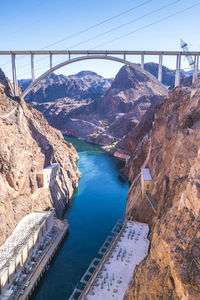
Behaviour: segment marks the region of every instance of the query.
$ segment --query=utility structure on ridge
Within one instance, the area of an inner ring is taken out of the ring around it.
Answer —
[[[191,68],[192,70],[193,68],[193,83],[197,78],[198,74],[199,70],[198,71],[199,65],[199,56],[194,56],[194,60],[191,54],[190,53],[188,46],[188,44],[181,39],[180,40],[181,48],[185,53],[185,57],[186,55],[189,64]]]
[[[16,65],[16,56],[26,55],[30,56],[30,63],[31,69],[32,83],[25,89],[21,95],[23,97],[25,97],[37,83],[53,72],[64,66],[77,62],[85,60],[97,59],[101,59],[114,61],[122,63],[128,65],[133,68],[139,71],[147,76],[163,89],[166,94],[168,93],[168,88],[162,82],[162,78],[163,56],[172,56],[176,57],[175,87],[180,85],[181,57],[184,56],[194,56],[194,69],[198,74],[199,64],[199,58],[200,52],[195,51],[191,52],[182,51],[136,51],[114,50],[54,50],[33,51],[29,51],[0,51],[0,55],[10,55],[12,63],[12,69],[14,92],[14,96],[19,96],[17,76]],[[35,55],[43,56],[44,55],[49,55],[49,69],[40,76],[35,79],[35,70],[34,61]],[[151,73],[144,69],[144,63],[145,55],[149,55],[158,56],[159,65],[158,66],[158,78],[154,77]],[[132,62],[126,59],[128,55],[129,56],[141,56],[141,65]],[[53,66],[53,56],[58,55],[64,56],[63,62]],[[193,80],[197,77],[193,76]],[[67,56],[67,59],[64,58]]]

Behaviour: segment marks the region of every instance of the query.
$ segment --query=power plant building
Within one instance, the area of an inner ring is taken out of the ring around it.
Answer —
[[[49,211],[47,212],[33,212],[25,216],[17,225],[10,236],[9,236],[4,244],[0,248],[0,299],[9,299],[9,293],[12,294],[11,286],[15,283],[20,272],[24,271],[26,265],[31,259],[37,251],[43,240],[44,236],[52,230],[54,222],[54,211]]]

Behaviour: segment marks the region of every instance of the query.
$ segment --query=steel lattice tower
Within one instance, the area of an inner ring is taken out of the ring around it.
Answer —
[[[188,45],[188,44],[181,39],[180,40],[181,47],[184,53],[185,52],[189,52]],[[193,58],[190,54],[186,54],[186,56],[190,66],[192,67],[193,66],[195,62]]]

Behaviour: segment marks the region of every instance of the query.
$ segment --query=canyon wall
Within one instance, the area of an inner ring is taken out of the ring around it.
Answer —
[[[117,146],[116,144],[134,128],[143,115],[157,99],[159,95],[163,95],[162,89],[146,76],[135,70],[127,66],[123,66],[119,71],[114,80],[110,79],[106,79],[93,72],[87,71],[83,71],[75,75],[68,76],[52,74],[37,84],[29,94],[24,99],[38,110],[42,112],[52,126],[62,131],[64,134],[82,138],[87,141],[104,146],[111,145],[110,150]],[[163,66],[163,82],[167,85],[171,85],[174,81],[175,71],[169,69]],[[158,76],[158,64],[152,63],[146,63],[145,68],[154,75]],[[23,91],[30,81],[21,79],[20,84]]]
[[[89,71],[82,71],[75,75],[66,76],[62,75],[51,74],[36,85],[32,90],[24,99],[35,108],[42,112],[52,126],[62,131],[64,134],[80,138],[92,143],[106,146],[109,151],[119,150],[124,152],[128,152],[129,148],[122,147],[121,139],[133,131],[139,121],[152,104],[157,101],[159,95],[164,95],[162,90],[151,80],[143,74],[127,66],[123,66],[119,71],[114,80],[112,79],[106,79],[96,73]],[[171,70],[164,66],[162,67],[163,83],[171,87],[174,85],[175,75],[175,70]],[[158,76],[158,64],[154,63],[145,63],[144,68],[156,77]],[[20,80],[19,83],[23,91],[29,85],[31,80]],[[185,80],[188,81],[187,73],[181,70],[181,81]]]
[[[122,143],[127,144],[132,151],[132,155],[124,170],[131,183],[128,195],[126,214],[132,216],[137,220],[149,223],[151,228],[150,236],[151,244],[149,255],[135,270],[132,282],[125,296],[124,300],[170,299],[199,299],[200,291],[200,218],[199,214],[200,206],[200,91],[192,89],[192,97],[190,90],[181,87],[177,88],[159,103],[144,115],[142,120],[135,130]],[[142,166],[150,169],[154,182],[154,188],[151,194],[158,205],[158,211],[154,213],[146,198],[142,199],[141,192],[140,174]],[[197,88],[200,84],[199,79],[192,88]]]
[[[154,82],[145,75],[138,71],[128,66],[123,66],[116,76],[110,88],[106,92],[101,101],[89,103],[71,111],[68,113],[63,109],[58,114],[51,117],[50,122],[52,125],[61,130],[64,134],[82,138],[86,141],[104,146],[111,145],[112,149],[120,141],[122,137],[128,134],[128,132],[133,130],[144,114],[154,102],[156,102],[159,97],[164,95],[165,93],[159,85],[154,84]]]
[[[42,114],[28,105],[21,99],[12,97],[12,86],[0,69],[0,245],[4,242],[16,225],[24,216],[32,211],[42,211],[55,207],[58,216],[61,216],[73,193],[73,190],[77,187],[80,174],[77,168],[76,163],[78,156],[72,145],[64,140],[61,133],[49,126]],[[62,168],[57,180],[51,188],[38,188],[36,177],[36,173],[54,162],[58,162]]]

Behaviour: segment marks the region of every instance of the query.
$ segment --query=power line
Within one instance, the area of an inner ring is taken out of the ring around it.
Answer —
[[[27,55],[23,55],[15,59],[17,60],[17,61],[22,59],[26,57],[27,57]],[[11,61],[8,61],[3,64],[1,64],[1,68],[2,67],[11,63]],[[27,63],[26,65],[28,65]],[[25,66],[25,65],[24,64],[24,66]]]
[[[36,71],[47,68],[48,66],[49,68],[49,63],[48,65],[42,66],[39,67],[34,70]],[[19,76],[23,76],[29,74],[31,73],[29,72],[25,72],[27,73],[23,73]],[[58,64],[64,61],[62,60],[60,60],[55,63]],[[41,60],[40,59],[40,61],[41,61]]]
[[[151,26],[159,23],[168,19],[184,12],[195,7],[199,6],[200,4],[200,3],[197,3],[184,9],[178,11],[172,14],[153,22],[139,28],[126,34],[122,35],[121,36],[106,42],[96,46],[96,47],[92,48],[95,49],[102,46],[106,44],[125,37],[142,30],[147,28]],[[39,69],[44,68],[47,66],[43,66],[45,67],[40,67]],[[57,62],[58,63],[62,61]],[[37,71],[38,69],[38,68],[36,69]]]
[[[94,49],[98,48],[104,45],[120,39],[126,37],[130,35],[132,35],[132,34],[147,28],[153,25],[157,24],[170,18],[186,11],[195,7],[199,6],[200,4],[200,3],[197,3],[197,4],[190,6],[184,9],[170,15],[166,17],[160,19],[154,22],[148,24],[137,29],[126,34],[120,36],[111,40],[98,45],[97,46],[92,49]]]
[[[106,19],[105,20],[88,27],[89,28],[84,29],[73,34],[55,42],[48,45],[40,49],[42,50],[46,49],[50,47],[60,43],[64,41],[72,38],[83,33],[88,32],[88,31],[104,24],[110,21],[128,13],[134,10],[143,6],[148,3],[154,1],[152,0],[148,0],[140,4],[122,12],[118,14]],[[10,64],[10,61],[7,62],[1,65],[2,66],[4,66]],[[22,56],[18,58],[16,59],[19,60],[25,57],[26,56]]]
[[[89,41],[96,39],[98,39],[97,38],[109,33],[128,25],[144,18],[145,17],[146,17],[160,11],[177,3],[181,1],[182,0],[177,0],[165,5],[158,9],[154,10],[139,17],[133,20],[122,24],[107,31],[95,36],[81,42],[77,44],[73,45],[67,49],[71,49]],[[29,64],[26,64],[22,66],[17,69],[21,69],[27,66],[29,66]],[[41,58],[43,59],[38,60],[38,62],[43,60],[46,58]],[[125,13],[124,12],[120,14],[120,15]]]
[[[49,63],[48,65],[42,66],[39,67],[34,70],[36,71],[47,68],[48,66],[49,68]],[[23,73],[19,76],[23,76],[29,74],[31,73],[29,72],[25,72],[27,73]],[[55,63],[57,64],[63,62],[63,60],[60,60]],[[44,58],[41,59],[37,61],[45,60],[44,59]]]
[[[23,64],[23,65],[17,68],[19,70],[25,68],[26,66],[30,66],[30,63],[26,63],[28,64]],[[37,62],[43,61],[44,60],[48,58],[47,56],[45,57],[43,57],[37,60]],[[26,55],[22,56],[25,57],[26,57]]]
[[[143,6],[148,3],[154,1],[152,0],[148,0],[140,4],[122,12],[116,15],[98,23],[80,31],[73,34],[55,42],[48,45],[42,48],[42,50],[48,48],[64,41],[72,38],[83,33],[88,32],[88,31],[104,24],[110,21],[128,13],[134,10]]]
[[[110,33],[118,29],[122,29],[121,28],[133,23],[144,18],[145,17],[149,16],[164,9],[173,5],[181,1],[182,0],[177,0],[173,2],[158,9],[154,10],[139,17],[135,19],[128,22],[122,24],[109,30],[97,35],[90,38],[79,43],[75,44],[69,48],[67,49],[71,49],[85,43],[89,41],[91,41],[105,35],[106,34]]]

